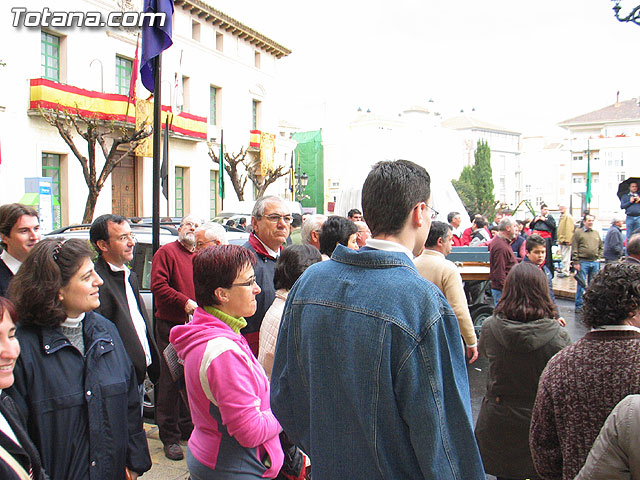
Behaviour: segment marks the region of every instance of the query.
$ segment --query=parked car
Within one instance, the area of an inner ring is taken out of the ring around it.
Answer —
[[[136,239],[133,258],[129,266],[138,276],[141,296],[149,318],[153,318],[153,297],[150,289],[153,252],[151,223],[130,224]],[[89,240],[90,223],[82,225],[73,225],[53,231],[45,235],[49,237],[77,238]],[[153,421],[155,417],[155,406],[153,385],[147,377],[145,384],[144,405],[144,419]],[[179,226],[179,221],[160,225],[160,246],[170,243],[178,238],[177,226]],[[238,230],[225,227],[227,231],[227,238],[230,243],[242,245],[247,241],[249,234]]]

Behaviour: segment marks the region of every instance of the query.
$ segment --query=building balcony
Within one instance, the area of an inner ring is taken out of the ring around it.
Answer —
[[[88,90],[42,78],[30,79],[30,102],[27,114],[34,116],[40,115],[40,109],[52,111],[59,110],[73,114],[77,113],[87,117],[131,126],[140,125],[145,121],[149,124],[153,124],[153,101],[138,99],[134,104],[127,95],[111,94]],[[170,119],[169,131],[171,135],[194,141],[203,141],[207,139],[207,118],[182,112]],[[162,105],[162,124],[172,112],[171,107]]]

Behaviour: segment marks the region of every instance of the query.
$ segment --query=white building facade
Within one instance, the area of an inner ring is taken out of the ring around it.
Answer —
[[[271,94],[277,81],[277,61],[291,52],[281,45],[198,0],[175,0],[173,23],[173,45],[164,52],[162,70],[162,109],[178,103],[183,113],[174,119],[174,127],[169,136],[168,201],[161,197],[161,216],[181,216],[191,213],[203,218],[211,218],[224,207],[216,194],[218,167],[208,156],[209,148],[219,153],[220,132],[224,130],[224,150],[232,154],[249,148],[250,131],[257,130],[275,135],[275,165],[287,166],[296,143],[279,134],[277,107]],[[60,205],[58,223],[65,225],[81,222],[88,191],[79,161],[54,127],[45,122],[38,110],[49,104],[85,105],[89,115],[96,112],[124,116],[137,43],[137,32],[130,29],[96,28],[11,27],[13,16],[7,3],[0,11],[0,38],[6,47],[2,54],[0,105],[0,136],[2,160],[0,167],[0,204],[18,201],[24,196],[24,178],[50,175]],[[100,194],[93,216],[109,212],[132,216],[150,216],[152,212],[152,158],[132,154],[115,169]],[[71,0],[64,3],[64,11],[98,11],[104,14],[130,9],[140,11],[143,1]],[[35,0],[27,3],[29,11],[63,9],[61,5]],[[286,196],[288,189],[288,177],[282,177],[266,192]],[[231,209],[238,200],[227,177],[224,210]],[[82,154],[87,155],[86,142],[76,134],[74,140]],[[150,95],[138,80],[137,97],[145,99]],[[98,173],[105,161],[98,146],[96,150]],[[245,191],[245,201],[254,198],[250,180]],[[176,96],[175,84],[182,84],[183,96]],[[127,118],[135,118],[135,109],[130,109]],[[130,132],[133,127],[131,120],[124,125]]]
[[[570,164],[570,187],[573,195],[581,198],[586,191],[587,172],[590,165],[592,199],[588,208],[604,224],[609,222],[615,213],[620,211],[620,201],[616,194],[619,183],[630,177],[640,176],[640,103],[637,98],[613,104],[602,109],[567,120],[558,124],[569,132],[567,143],[566,162]]]

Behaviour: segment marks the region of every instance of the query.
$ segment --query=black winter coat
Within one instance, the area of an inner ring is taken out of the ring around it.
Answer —
[[[0,296],[7,297],[8,287],[11,280],[14,276],[12,272],[2,259],[0,259]]]
[[[256,296],[257,308],[255,313],[251,316],[246,318],[247,326],[242,329],[241,333],[244,334],[259,332],[265,314],[273,302],[275,298],[274,276],[276,260],[255,251],[255,250],[248,241],[242,246],[253,252],[256,256],[257,262],[254,269],[257,284],[261,287],[261,292]]]
[[[27,434],[21,417],[14,402],[4,391],[0,396],[0,411],[10,426],[20,445],[18,445],[0,430],[0,444],[24,469],[28,473],[31,467],[34,480],[47,480],[48,478],[42,468],[39,454]],[[4,480],[19,480],[18,476],[12,468],[4,461],[0,460],[0,478]]]
[[[95,264],[95,269],[105,283],[99,287],[100,306],[95,310],[116,325],[117,329],[136,371],[138,384],[142,384],[145,378],[145,374],[148,370],[150,380],[155,383],[159,376],[159,365],[160,357],[151,326],[141,297],[136,272],[130,271],[129,281],[137,301],[138,307],[145,321],[147,332],[147,338],[150,348],[152,362],[147,368],[145,354],[130,314],[125,289],[125,271],[113,271],[102,257],[99,257]]]
[[[540,319],[526,323],[506,319],[500,315],[491,317],[484,322],[479,340],[479,353],[489,358],[489,370],[487,380],[487,391],[483,399],[475,431],[486,473],[500,477],[539,479],[534,467],[529,447],[529,431],[533,406],[536,396],[539,378],[549,359],[563,348],[571,343],[569,335],[555,319]]]
[[[16,334],[21,344],[21,352],[14,370],[15,383],[7,392],[13,398],[26,421],[29,435],[38,449],[45,469],[52,480],[124,480],[126,466],[134,472],[143,473],[151,468],[151,461],[141,418],[140,400],[135,371],[114,325],[99,314],[89,311],[83,321],[85,352],[84,357],[57,328],[19,326]]]

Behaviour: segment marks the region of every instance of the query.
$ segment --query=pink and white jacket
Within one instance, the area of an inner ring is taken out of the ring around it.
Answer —
[[[265,452],[269,455],[271,464],[264,474],[264,478],[275,478],[280,471],[284,457],[279,438],[281,427],[270,408],[270,391],[269,382],[262,366],[258,363],[245,339],[234,331],[224,322],[199,307],[188,324],[175,326],[170,333],[170,340],[184,364],[186,386],[194,429],[188,444],[192,453],[197,460],[215,470],[224,428],[219,428],[218,423],[210,413],[211,403],[218,408],[226,431],[243,447],[256,450],[257,458],[264,458]]]

